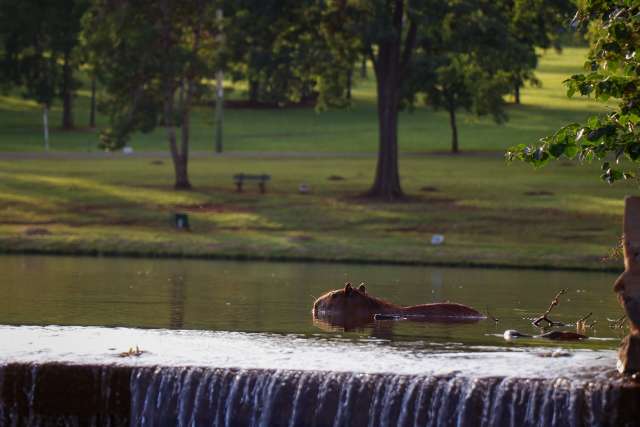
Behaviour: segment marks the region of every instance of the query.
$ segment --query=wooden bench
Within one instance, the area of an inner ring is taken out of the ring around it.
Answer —
[[[256,175],[240,173],[233,176],[234,182],[236,186],[238,192],[243,192],[243,181],[258,181],[258,185],[259,187],[260,193],[264,194],[266,191],[266,182],[270,180],[272,176],[264,174]]]

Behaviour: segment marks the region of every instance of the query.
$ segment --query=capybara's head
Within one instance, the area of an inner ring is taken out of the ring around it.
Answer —
[[[368,295],[364,284],[360,284],[357,288],[352,287],[351,283],[346,283],[343,289],[330,291],[318,298],[314,303],[313,310],[313,315],[332,314],[342,314],[346,315],[367,314],[371,313],[380,308],[380,301]]]

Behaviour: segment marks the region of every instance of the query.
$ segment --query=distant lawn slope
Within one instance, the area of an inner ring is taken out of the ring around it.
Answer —
[[[352,108],[318,113],[308,108],[272,110],[225,109],[224,144],[226,151],[292,151],[315,152],[374,152],[377,148],[377,127],[375,107],[375,83],[371,71],[368,79],[357,81],[353,92],[354,104]],[[542,56],[537,74],[542,82],[542,88],[525,88],[522,92],[522,105],[508,107],[510,121],[500,127],[487,118],[478,119],[465,113],[460,115],[460,142],[462,150],[500,151],[514,144],[533,142],[568,122],[582,120],[587,114],[602,111],[603,107],[591,101],[582,99],[566,99],[561,82],[571,74],[580,71],[587,53],[586,49],[566,48],[561,55],[549,50]],[[41,112],[38,106],[13,95],[0,96],[0,151],[39,151],[43,149],[41,122]],[[434,112],[429,108],[419,105],[414,112],[402,112],[400,122],[400,149],[404,152],[420,152],[449,150],[450,133],[447,115],[443,112]],[[97,132],[86,128],[88,121],[89,90],[86,84],[78,94],[75,107],[75,121],[80,130],[65,132],[54,129],[51,140],[52,151],[96,151]],[[193,122],[192,150],[213,150],[213,108],[200,107],[195,110]],[[163,129],[158,129],[151,134],[134,136],[131,144],[136,150],[165,151],[167,144]],[[51,122],[55,128],[60,122],[60,106],[56,105],[52,112]],[[229,95],[235,98],[243,96],[240,87]],[[106,117],[98,116],[98,126],[106,126]]]
[[[374,158],[333,159],[199,158],[191,163],[194,192],[176,192],[171,189],[172,169],[169,159],[129,158],[94,160],[46,160],[0,161],[0,252],[19,252],[260,258],[265,259],[307,259],[333,261],[350,261],[603,269],[621,267],[621,260],[601,262],[620,236],[623,195],[636,188],[622,183],[609,187],[598,180],[596,167],[561,163],[537,172],[522,164],[507,165],[499,158],[471,156],[402,157],[401,164],[404,189],[414,198],[406,203],[383,204],[370,202],[357,197],[371,184]],[[246,193],[235,193],[231,175],[241,171],[273,174],[267,194],[260,195],[252,182],[246,185]],[[193,227],[190,233],[172,229],[170,219],[173,212],[188,212]],[[443,234],[446,242],[440,246],[431,246],[432,234]],[[301,181],[311,185],[312,194],[297,194]]]

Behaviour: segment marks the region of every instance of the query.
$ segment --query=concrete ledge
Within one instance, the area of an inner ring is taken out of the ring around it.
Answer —
[[[218,425],[319,426],[350,425],[401,426],[426,425],[430,420],[439,426],[504,425],[593,425],[614,426],[637,425],[640,414],[640,386],[620,377],[593,376],[589,379],[526,379],[503,377],[470,378],[453,375],[431,376],[309,371],[220,369],[199,367],[146,367],[103,365],[78,365],[55,363],[34,364],[10,363],[0,367],[0,424],[5,425],[197,425]]]

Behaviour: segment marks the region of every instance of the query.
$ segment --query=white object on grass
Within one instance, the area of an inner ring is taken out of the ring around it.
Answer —
[[[431,239],[431,244],[434,245],[440,245],[444,243],[444,235],[438,234],[434,234]]]

